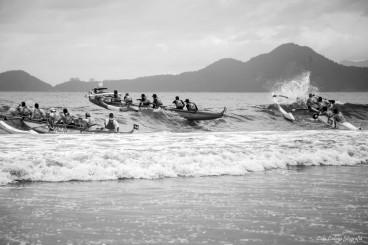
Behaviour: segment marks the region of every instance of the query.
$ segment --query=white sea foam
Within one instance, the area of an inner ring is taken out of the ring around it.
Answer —
[[[15,135],[2,135],[0,141],[0,184],[4,185],[16,181],[63,181],[78,180],[82,181],[99,180],[111,180],[125,178],[139,178],[152,179],[169,177],[194,176],[241,175],[252,172],[298,165],[352,165],[368,162],[368,132],[350,132],[349,131],[305,131],[269,132],[177,133],[153,133],[118,136],[114,135],[29,135],[25,136]]]
[[[275,87],[272,92],[278,95],[282,95],[288,97],[288,100],[284,97],[278,97],[280,103],[292,102],[296,102],[301,99],[308,98],[308,94],[311,93],[318,93],[318,88],[311,85],[310,80],[310,72],[304,72],[298,76],[293,79],[283,81],[276,84]]]

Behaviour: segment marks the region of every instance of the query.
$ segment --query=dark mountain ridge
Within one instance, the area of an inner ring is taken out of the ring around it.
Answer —
[[[320,91],[338,92],[343,91],[368,91],[368,68],[352,67],[343,66],[315,52],[311,48],[290,43],[280,46],[266,54],[262,54],[245,62],[229,58],[219,60],[200,70],[191,72],[186,72],[176,75],[160,75],[136,78],[137,79],[127,79],[104,81],[104,86],[112,90],[116,89],[123,92],[146,92],[150,91],[161,92],[175,91],[182,92],[268,92],[276,82],[291,79],[306,71],[310,71],[310,76],[311,84],[319,88]],[[85,92],[97,86],[98,82],[69,81],[55,86],[55,91],[81,92]]]
[[[55,88],[50,85],[31,75],[23,71],[19,70],[15,70],[13,71],[9,71],[1,73],[0,74],[0,91],[37,91],[46,92],[55,91]]]

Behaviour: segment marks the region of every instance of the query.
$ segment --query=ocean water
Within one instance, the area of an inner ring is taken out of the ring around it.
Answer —
[[[368,93],[321,93],[322,97],[335,100],[348,121],[364,129],[359,131],[337,130],[312,120],[310,114],[304,111],[293,112],[296,119],[294,123],[285,120],[275,105],[275,99],[287,110],[306,107],[300,100],[313,90],[305,77],[298,81],[290,81],[274,89],[273,94],[288,96],[273,98],[271,93],[157,93],[165,105],[170,105],[176,95],[193,100],[201,110],[220,111],[226,106],[227,112],[223,118],[211,121],[189,122],[168,111],[115,113],[122,131],[129,131],[135,123],[140,125],[140,130],[128,135],[83,135],[75,134],[25,135],[9,134],[0,130],[0,244],[314,244],[368,244],[368,133],[366,124],[368,119]],[[88,110],[101,124],[110,112],[91,103],[85,97],[85,93],[0,93],[0,112],[4,113],[11,107],[25,100],[29,104],[36,102],[43,108],[68,108],[71,113],[82,115]],[[8,122],[14,127],[25,129],[19,121]],[[133,98],[140,98],[140,93],[131,93]]]

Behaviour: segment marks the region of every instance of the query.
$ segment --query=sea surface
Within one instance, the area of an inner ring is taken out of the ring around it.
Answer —
[[[297,81],[289,81],[267,93],[171,93],[145,92],[148,96],[157,93],[165,105],[171,105],[176,95],[195,102],[200,110],[217,111],[228,108],[223,118],[211,121],[189,122],[174,113],[165,111],[114,112],[122,131],[130,131],[135,123],[140,126],[139,130],[127,135],[87,135],[71,134],[29,135],[9,134],[0,130],[0,244],[368,244],[368,93],[322,93],[308,84],[308,78]],[[59,111],[66,107],[72,113],[82,116],[88,110],[101,125],[110,112],[91,103],[85,97],[84,93],[0,92],[0,113],[5,114],[8,109],[24,101],[31,105],[36,102],[43,108],[55,107]],[[327,99],[334,99],[348,121],[357,126],[362,126],[362,130],[354,131],[334,129],[311,119],[311,114],[302,110],[293,112],[296,122],[285,121],[274,102],[279,102],[285,110],[305,108],[303,101],[312,90]],[[22,123],[8,122],[19,129],[24,129]],[[142,93],[130,93],[135,100]]]

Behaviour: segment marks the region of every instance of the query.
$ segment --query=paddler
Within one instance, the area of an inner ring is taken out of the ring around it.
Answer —
[[[113,99],[112,97],[111,102],[121,102],[121,96],[119,95],[117,90],[114,90]]]
[[[27,106],[25,102],[21,102],[21,105],[17,108],[20,115],[20,116],[25,117],[30,117],[32,113],[32,110]]]
[[[321,112],[322,111],[324,107],[331,107],[331,103],[327,100],[322,98],[323,97],[319,97],[318,100],[318,108]]]
[[[85,119],[82,120],[82,126],[86,128],[86,131],[95,130],[96,130],[96,126],[97,124],[95,118],[91,117],[90,113],[88,112],[86,112],[85,115]]]
[[[153,104],[152,102],[153,108],[160,108],[158,107],[162,106],[162,101],[158,98],[156,94],[154,94],[152,95],[153,99]]]
[[[129,94],[130,93],[126,93],[124,97],[124,101],[126,104],[127,105],[133,104],[132,103],[132,99]]]
[[[145,94],[142,94],[141,97],[142,98],[137,100],[140,100],[139,108],[142,107],[147,107],[152,103],[146,98]]]
[[[36,102],[34,106],[35,108],[33,110],[31,119],[36,120],[41,120],[45,119],[45,112],[44,110],[39,108],[39,104],[37,103]]]
[[[184,105],[185,105],[183,101],[179,99],[179,96],[176,96],[175,100],[171,103],[174,103],[176,107],[176,109],[184,109]]]
[[[316,112],[319,112],[318,107],[319,109],[318,97],[313,94],[310,93],[309,96],[308,100],[307,98],[307,103],[308,109]]]
[[[50,108],[50,114],[48,116],[49,123],[52,125],[57,122],[58,122],[60,118],[58,113],[57,113],[55,108],[51,107],[53,108]]]
[[[189,101],[191,100],[187,99],[185,100],[186,104],[186,107],[188,111],[198,111],[198,108],[195,103]]]
[[[320,115],[324,115],[328,118],[327,123],[331,125],[332,125],[334,120],[333,119],[334,114],[331,108],[329,108],[325,106],[324,108],[323,106],[321,113],[320,111]]]
[[[110,113],[109,116],[110,117],[106,119],[104,123],[106,129],[108,129],[110,131],[119,131],[119,126],[118,122],[114,119],[114,117],[113,113]]]
[[[67,109],[65,107],[63,110],[63,113],[60,114],[60,118],[58,122],[59,123],[63,123],[67,125],[75,125],[75,120],[77,119],[75,115],[69,113]]]
[[[19,112],[20,111],[14,108],[9,108],[6,114],[8,118],[17,117],[15,116],[20,116]]]
[[[337,121],[338,123],[342,123],[346,122],[346,121],[343,115],[339,110],[340,109],[334,109],[333,112],[334,113],[333,117],[335,129],[337,126]]]

